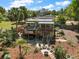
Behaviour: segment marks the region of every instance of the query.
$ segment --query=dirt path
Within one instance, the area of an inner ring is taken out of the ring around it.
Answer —
[[[26,55],[25,56],[24,58],[27,59],[50,59],[50,57],[47,57],[43,56],[41,52],[35,53],[32,52],[34,51],[30,52]],[[9,51],[11,56],[11,59],[17,59],[17,58],[19,54],[18,48],[8,48]]]
[[[73,41],[75,43],[79,42],[78,41],[77,37],[75,36],[78,35],[79,35],[79,34],[75,32],[70,30],[65,30],[64,28],[63,32],[64,31],[66,39],[69,40]]]

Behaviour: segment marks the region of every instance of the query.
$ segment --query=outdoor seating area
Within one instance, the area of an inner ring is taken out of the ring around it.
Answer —
[[[50,56],[51,59],[54,58],[55,59],[54,54],[53,56],[54,50],[54,46],[53,48],[51,47],[47,44],[46,45],[37,43],[36,46],[36,48],[40,49],[42,54],[44,55],[42,56]],[[51,57],[51,55],[52,55],[52,56]]]

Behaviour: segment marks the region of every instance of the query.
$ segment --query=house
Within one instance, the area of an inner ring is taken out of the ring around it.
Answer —
[[[54,25],[53,18],[52,16],[42,16],[42,17],[28,18],[26,21],[26,23],[24,27],[24,33],[27,37],[29,39],[36,39],[34,38],[41,40],[43,41],[41,42],[45,42],[46,40],[46,44],[48,42],[49,43],[52,39],[52,41],[56,41],[52,38],[54,37],[54,34],[53,30],[54,32],[53,28],[54,30],[53,25]]]

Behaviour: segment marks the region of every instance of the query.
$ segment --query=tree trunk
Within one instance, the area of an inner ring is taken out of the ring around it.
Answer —
[[[78,27],[77,25],[78,29],[77,27],[79,33],[79,20],[78,22]]]
[[[18,21],[16,19],[16,31],[18,31]]]
[[[22,55],[22,49],[20,45],[19,46],[19,59],[24,59]]]

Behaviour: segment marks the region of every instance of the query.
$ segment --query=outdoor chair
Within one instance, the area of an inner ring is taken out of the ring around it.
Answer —
[[[48,56],[48,52],[46,50],[44,53],[44,56]]]

